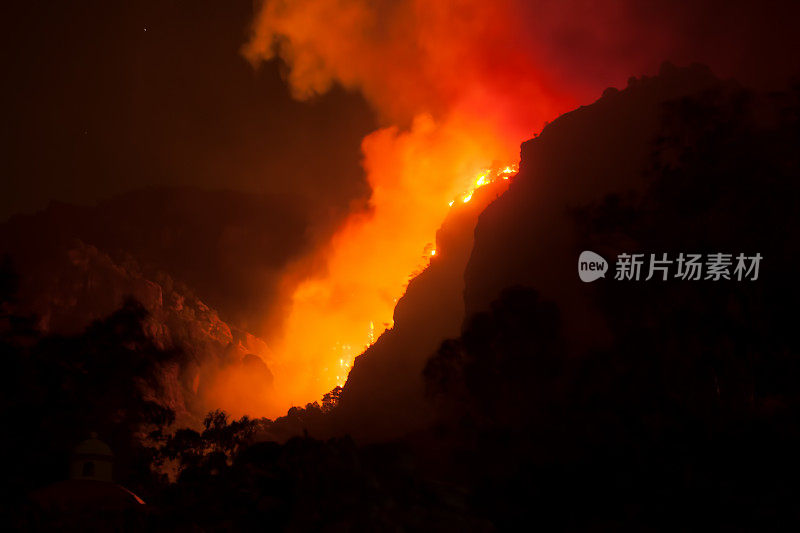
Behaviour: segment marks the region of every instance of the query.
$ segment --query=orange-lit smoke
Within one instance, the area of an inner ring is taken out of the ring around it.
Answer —
[[[362,144],[364,167],[372,192],[368,210],[353,213],[316,260],[325,265],[323,272],[297,285],[282,340],[273,341],[275,383],[278,399],[273,416],[292,406],[314,400],[344,380],[352,360],[378,334],[391,325],[394,304],[402,294],[411,274],[433,259],[435,233],[453,202],[467,199],[484,169],[517,163],[520,142],[530,137],[547,120],[575,105],[574,97],[555,93],[553,84],[535,58],[518,44],[521,33],[510,2],[465,0],[460,2],[343,0],[277,0],[265,2],[255,22],[253,37],[243,52],[254,63],[280,56],[288,66],[288,83],[297,98],[308,98],[326,91],[335,83],[362,93],[386,126],[366,137]]]

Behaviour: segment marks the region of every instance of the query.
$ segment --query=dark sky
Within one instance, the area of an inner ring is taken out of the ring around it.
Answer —
[[[284,66],[272,61],[255,70],[240,54],[256,10],[253,0],[140,0],[135,2],[78,0],[59,2],[30,1],[4,2],[0,10],[4,24],[2,35],[3,82],[2,159],[3,193],[0,197],[0,221],[12,214],[42,209],[50,199],[88,203],[120,192],[151,185],[189,185],[257,192],[299,192],[320,203],[314,207],[340,208],[368,193],[360,164],[360,139],[376,127],[376,119],[360,95],[336,89],[309,103],[292,100],[280,73]],[[534,50],[562,90],[569,90],[590,104],[608,84],[621,84],[628,76],[655,72],[662,59],[684,64],[696,60],[710,64],[716,73],[749,82],[784,78],[798,66],[796,22],[800,4],[781,0],[758,2],[746,0],[708,0],[693,3],[616,1],[593,3],[580,0],[557,2],[518,2],[520,16],[528,28],[518,45]]]
[[[300,192],[339,208],[367,191],[359,163],[361,138],[375,127],[374,117],[360,96],[337,90],[310,103],[292,101],[279,72],[282,66],[272,61],[255,71],[238,52],[247,37],[254,10],[251,0],[213,1],[150,0],[131,2],[77,0],[69,2],[26,1],[3,6],[3,156],[4,193],[0,199],[0,221],[15,213],[42,209],[50,199],[87,203],[120,192],[147,185],[188,185],[259,192]]]

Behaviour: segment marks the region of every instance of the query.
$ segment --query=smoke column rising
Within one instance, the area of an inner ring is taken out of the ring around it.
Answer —
[[[693,47],[680,39],[691,33],[695,15],[707,16],[707,5],[691,13],[668,2],[646,13],[634,2],[568,2],[562,3],[464,0],[453,2],[433,2],[426,0],[277,0],[264,2],[254,22],[252,36],[242,52],[254,64],[279,57],[288,65],[287,81],[296,99],[310,99],[337,84],[362,94],[385,125],[362,141],[363,163],[372,192],[368,209],[354,212],[326,247],[310,260],[325,267],[295,287],[283,337],[274,342],[277,401],[274,416],[290,405],[312,401],[344,380],[350,363],[371,339],[370,324],[374,324],[376,335],[392,322],[393,305],[403,292],[410,274],[426,264],[436,231],[447,212],[449,202],[468,190],[482,168],[517,162],[519,144],[541,129],[545,121],[598,96],[605,86],[621,83],[629,75],[653,71],[663,59],[713,61],[717,51],[736,58],[743,45],[736,40]],[[697,58],[685,50],[706,51]]]

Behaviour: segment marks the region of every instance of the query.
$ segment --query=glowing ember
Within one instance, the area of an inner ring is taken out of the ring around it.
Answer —
[[[471,200],[474,193],[477,189],[500,180],[508,180],[510,177],[518,172],[518,165],[514,164],[500,169],[489,169],[480,173],[476,179],[474,185],[466,194],[462,195],[461,200],[463,203],[467,203]],[[449,202],[448,206],[453,207],[455,200]]]

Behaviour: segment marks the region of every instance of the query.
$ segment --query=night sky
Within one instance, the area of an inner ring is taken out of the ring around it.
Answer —
[[[187,185],[257,192],[294,191],[336,207],[366,193],[359,153],[360,139],[375,126],[373,115],[360,97],[338,89],[309,103],[292,100],[280,76],[281,65],[275,61],[255,69],[239,54],[254,15],[252,1],[214,2],[111,2],[82,0],[74,2],[20,2],[4,4],[3,61],[3,156],[4,190],[0,206],[0,217],[41,209],[52,199],[84,203],[138,187],[157,185]]]
[[[154,185],[189,185],[256,192],[293,191],[338,208],[369,193],[360,166],[360,140],[377,126],[376,117],[354,87],[349,93],[338,87],[309,102],[292,99],[280,73],[288,68],[275,60],[253,68],[240,53],[248,38],[258,8],[250,1],[213,2],[146,1],[131,3],[78,0],[71,2],[10,2],[3,5],[3,169],[5,186],[0,205],[0,217],[41,209],[51,200],[89,202],[138,187]],[[608,85],[621,84],[633,73],[653,72],[665,58],[677,62],[704,61],[723,76],[734,75],[748,83],[761,85],[784,81],[794,70],[789,59],[798,51],[793,22],[798,8],[787,2],[708,2],[679,7],[672,2],[588,4],[581,2],[515,4],[515,17],[526,22],[529,32],[513,37],[515,46],[532,51],[549,67],[549,83],[576,103],[589,103]]]

